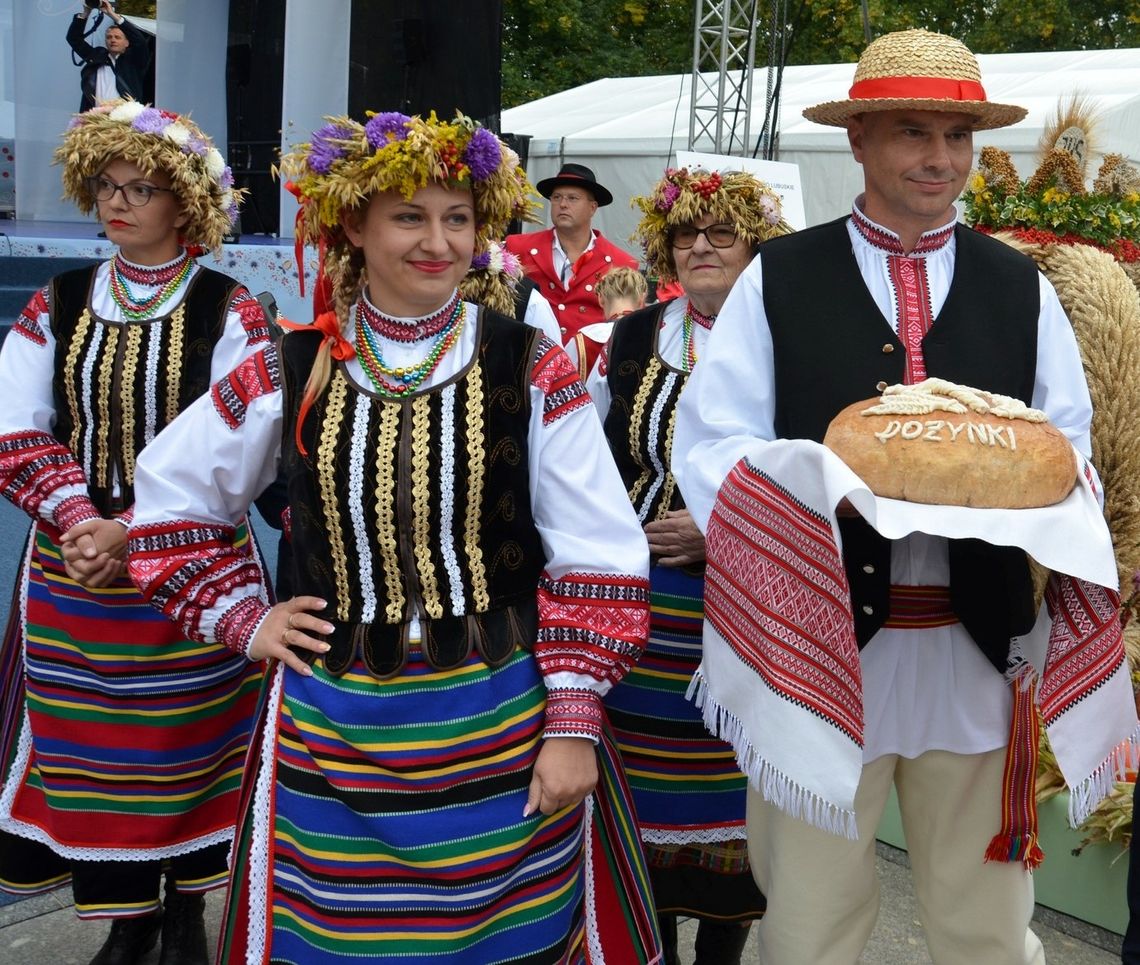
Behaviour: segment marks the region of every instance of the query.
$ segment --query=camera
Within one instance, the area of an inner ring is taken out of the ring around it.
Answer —
[[[95,9],[99,9],[101,6],[102,0],[84,0],[85,4],[88,8]]]

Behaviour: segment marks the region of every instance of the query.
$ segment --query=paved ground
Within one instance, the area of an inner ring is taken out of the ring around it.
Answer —
[[[0,908],[0,961],[7,965],[86,965],[102,943],[106,927],[103,923],[80,923],[71,912],[69,892],[64,890]],[[878,924],[863,957],[863,965],[931,965],[920,927],[904,853],[880,844],[879,871],[882,884],[882,908]],[[1035,929],[1044,943],[1049,965],[1112,965],[1119,962],[1119,936],[1041,909]],[[207,921],[211,942],[217,937],[222,893],[216,891],[208,899]],[[681,923],[682,961],[691,964],[695,922]],[[754,936],[743,959],[749,965],[760,963]],[[157,965],[157,949],[142,965]]]

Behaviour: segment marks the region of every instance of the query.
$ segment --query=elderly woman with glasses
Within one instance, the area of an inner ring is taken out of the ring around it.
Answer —
[[[605,700],[632,789],[669,965],[677,962],[677,915],[697,917],[697,965],[739,963],[751,921],[763,914],[764,902],[750,875],[744,828],[746,779],[736,766],[732,748],[707,733],[699,710],[684,697],[701,657],[705,540],[691,518],[671,471],[673,427],[677,400],[731,289],[764,240],[792,230],[782,218],[779,199],[770,188],[747,173],[668,170],[649,196],[633,199],[644,215],[636,231],[645,249],[648,270],[664,283],[680,281],[685,295],[630,314],[620,322],[588,381],[588,389],[604,419],[605,433],[651,550],[651,617],[648,649],[633,670]]]
[[[30,516],[32,525],[0,659],[0,887],[26,894],[71,880],[79,917],[112,919],[110,934],[91,965],[128,965],[144,958],[162,934],[162,965],[207,965],[209,958],[203,919],[203,893],[227,880],[226,858],[238,811],[238,790],[262,669],[230,652],[191,641],[144,600],[125,575],[126,528],[133,515],[136,458],[158,433],[207,388],[267,342],[270,328],[258,302],[235,280],[197,264],[190,246],[218,249],[238,210],[231,172],[207,137],[188,118],[123,100],[76,116],[57,151],[65,192],[85,214],[93,209],[117,252],[107,262],[57,275],[33,297],[16,322],[0,353],[0,485],[4,496]],[[258,565],[243,530],[234,549],[247,565]],[[165,907],[159,891],[165,865]]]

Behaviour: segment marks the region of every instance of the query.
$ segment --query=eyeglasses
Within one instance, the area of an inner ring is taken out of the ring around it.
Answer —
[[[692,225],[682,225],[673,228],[671,234],[672,245],[679,249],[688,249],[694,246],[698,237],[703,234],[710,245],[715,248],[722,249],[731,247],[735,242],[737,235],[736,227],[732,224],[718,223],[702,228],[697,228]]]
[[[575,204],[584,200],[584,196],[580,194],[572,193],[555,192],[550,195],[549,200],[554,204],[558,204],[564,202],[570,204]]]
[[[136,207],[146,206],[156,192],[175,193],[172,189],[163,188],[140,182],[131,182],[121,185],[114,182],[102,176],[95,176],[87,179],[86,184],[89,191],[96,200],[105,202],[111,200],[117,191],[121,191],[126,202],[130,205]]]

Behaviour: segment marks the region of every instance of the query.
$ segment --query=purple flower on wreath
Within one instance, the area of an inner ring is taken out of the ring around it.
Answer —
[[[680,195],[681,189],[675,184],[671,182],[667,182],[661,191],[656,205],[657,209],[663,212],[669,212]]]
[[[143,133],[154,134],[160,134],[170,123],[160,110],[148,107],[142,110],[135,118],[131,124],[134,129]]]
[[[184,150],[188,153],[203,157],[207,154],[210,146],[205,140],[192,134],[185,144]]]
[[[491,259],[490,251],[485,251],[473,257],[471,264],[472,269],[479,270],[483,270],[489,268]]]
[[[234,178],[232,170],[228,165],[223,170],[221,177],[220,175],[219,184],[223,190],[227,190],[233,187],[234,183]]]
[[[493,133],[485,128],[478,128],[473,133],[464,151],[462,160],[469,166],[474,181],[482,181],[491,176],[501,163],[502,155],[500,143]]]
[[[376,150],[384,146],[392,140],[406,140],[408,133],[406,125],[411,118],[407,115],[397,112],[383,112],[375,115],[365,124],[365,131],[367,139],[371,147]]]
[[[310,168],[318,174],[327,174],[335,162],[347,154],[346,149],[336,141],[350,140],[353,136],[352,130],[345,125],[330,123],[323,126],[313,133],[311,140],[308,161]]]

